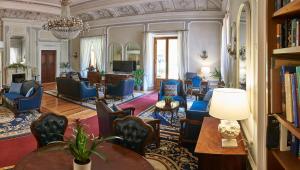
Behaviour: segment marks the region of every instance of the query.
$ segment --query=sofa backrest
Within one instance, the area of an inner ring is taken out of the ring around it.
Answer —
[[[80,92],[81,82],[79,81],[75,81],[75,80],[71,78],[61,77],[57,77],[56,80],[57,86],[57,90],[59,94],[67,95],[67,96],[71,97],[80,98]]]

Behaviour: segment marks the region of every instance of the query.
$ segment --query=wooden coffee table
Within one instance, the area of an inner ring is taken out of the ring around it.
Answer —
[[[174,114],[175,112],[178,118],[178,112],[180,104],[178,101],[175,101],[171,102],[171,107],[166,107],[165,105],[165,101],[163,100],[159,101],[158,101],[155,106],[155,114],[157,114],[157,112],[161,112],[165,114],[167,113],[171,113],[171,124],[173,127],[173,120]]]

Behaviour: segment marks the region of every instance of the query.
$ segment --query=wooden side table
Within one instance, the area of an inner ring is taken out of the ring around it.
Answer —
[[[178,101],[172,101],[171,103],[171,107],[166,107],[165,105],[165,101],[163,100],[156,102],[154,113],[156,114],[160,114],[157,112],[162,112],[163,114],[170,113],[171,115],[171,126],[173,126],[173,121],[174,113],[176,113],[177,118],[178,116],[178,112],[180,104]]]
[[[218,130],[218,125],[220,121],[218,119],[211,117],[205,117],[202,126],[195,149],[195,153],[196,153],[199,159],[199,170],[207,170],[205,169],[214,170],[245,170],[246,166],[247,152],[244,145],[241,134],[237,138],[238,144],[238,148],[223,148],[221,142],[221,136]]]

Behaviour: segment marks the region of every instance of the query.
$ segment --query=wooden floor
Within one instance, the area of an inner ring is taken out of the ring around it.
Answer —
[[[76,119],[85,119],[96,115],[97,114],[94,110],[83,107],[77,104],[72,103],[56,97],[44,93],[43,95],[42,102],[41,112],[45,113],[50,112],[56,113],[57,114],[66,116],[69,120],[70,124],[71,123]],[[46,83],[48,84],[43,84],[44,91],[56,89],[56,83]]]

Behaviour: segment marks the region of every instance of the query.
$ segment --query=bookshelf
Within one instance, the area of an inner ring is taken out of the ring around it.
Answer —
[[[277,49],[277,29],[276,31],[277,24],[282,24],[287,19],[300,18],[300,0],[295,0],[287,4],[276,11],[275,8],[275,4],[276,0],[267,0],[267,13],[268,21],[267,25],[268,47],[268,82],[269,82],[267,91],[271,91],[268,95],[269,100],[268,105],[268,113],[273,115],[277,119],[279,123],[285,127],[291,134],[300,139],[300,128],[296,128],[293,123],[288,122],[283,114],[279,113],[273,114],[272,112],[273,106],[279,103],[281,104],[281,99],[279,99],[276,93],[270,89],[282,89],[281,88],[281,83],[272,83],[272,71],[274,71],[274,61],[278,59],[288,61],[284,63],[293,63],[300,62],[300,46],[284,48]],[[268,151],[268,169],[283,169],[290,170],[299,169],[300,165],[300,159],[290,151],[281,151],[278,149],[272,149]],[[275,164],[281,166],[280,168],[273,165],[275,161]],[[293,61],[290,60],[293,59]]]

